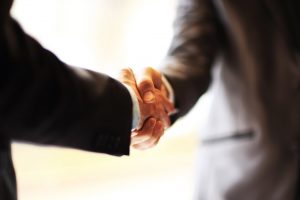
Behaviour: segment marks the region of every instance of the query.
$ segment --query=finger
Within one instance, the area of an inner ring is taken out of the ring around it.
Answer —
[[[131,143],[132,145],[140,143],[145,141],[152,137],[153,130],[154,128],[156,123],[156,119],[154,118],[148,118],[150,119],[146,120],[143,126],[140,130],[134,131],[131,138]]]
[[[161,93],[168,98],[170,97],[170,96],[169,92],[167,88],[163,83],[160,89]]]
[[[145,141],[134,145],[132,146],[137,149],[142,150],[148,149],[154,147],[158,142],[162,135],[163,135],[164,131],[163,123],[161,121],[157,121],[157,122],[153,130],[153,132],[152,137]]]
[[[151,67],[147,67],[144,72],[145,76],[152,80],[155,88],[160,89],[161,89],[162,83],[162,77],[161,73],[156,70],[155,69]]]
[[[174,104],[164,95],[159,92],[156,92],[156,93],[158,100],[163,106],[167,113],[172,113],[175,109]]]
[[[139,92],[142,97],[144,102],[147,103],[153,103],[155,101],[154,88],[155,90],[152,80],[147,77],[143,77],[139,82],[138,80],[138,88]]]
[[[150,67],[147,67],[143,72],[139,79],[137,80],[138,86],[138,88],[143,99],[145,103],[152,103],[155,101],[154,88],[160,89],[162,84],[161,75],[159,72]]]
[[[171,123],[171,121],[169,115],[166,113],[162,115],[160,119],[163,123],[164,128],[166,128],[170,127]]]
[[[123,69],[122,69],[120,73],[119,80],[124,83],[130,85],[136,85],[136,81],[135,76],[133,72],[130,68],[125,68]]]

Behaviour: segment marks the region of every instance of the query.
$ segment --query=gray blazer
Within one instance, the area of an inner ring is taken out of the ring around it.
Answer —
[[[198,199],[205,200],[219,200],[223,199],[238,200],[285,200],[296,199],[299,165],[300,109],[300,26],[298,22],[300,18],[300,3],[296,0],[251,0],[247,1],[227,0],[181,0],[179,4],[177,18],[174,25],[175,29],[175,34],[163,71],[174,89],[176,106],[179,112],[175,119],[187,113],[194,105],[202,94],[209,88],[212,98],[210,112],[204,127],[201,132],[202,143],[199,158],[199,172]]]

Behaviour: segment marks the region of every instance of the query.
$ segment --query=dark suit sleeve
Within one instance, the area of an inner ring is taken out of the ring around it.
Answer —
[[[130,96],[126,88],[117,81],[103,74],[71,68],[62,62],[54,55],[45,49],[36,41],[24,33],[20,26],[14,20],[10,19],[1,24],[0,43],[0,61],[1,65],[0,82],[0,133],[2,137],[11,140],[23,141],[43,144],[56,145],[81,149],[91,151],[119,155],[129,154],[130,134],[132,119],[132,104]]]
[[[210,82],[210,69],[215,57],[217,50],[217,34],[218,30],[217,19],[211,0],[181,0],[178,5],[177,16],[174,25],[174,36],[168,54],[167,58],[163,66],[162,71],[166,76],[174,90],[176,107],[179,111],[177,117],[186,114],[199,98],[207,89]]]

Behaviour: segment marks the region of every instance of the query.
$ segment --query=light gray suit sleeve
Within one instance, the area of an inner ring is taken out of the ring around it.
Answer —
[[[175,101],[179,116],[186,114],[199,98],[207,89],[210,82],[210,70],[216,55],[218,44],[218,38],[217,34],[218,30],[218,20],[211,0],[181,0],[179,2],[176,19],[174,25],[174,36],[166,59],[163,64],[162,71],[171,84],[175,94]]]

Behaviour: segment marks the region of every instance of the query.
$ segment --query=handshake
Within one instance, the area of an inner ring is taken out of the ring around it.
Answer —
[[[131,141],[131,146],[137,149],[144,150],[152,147],[156,145],[163,134],[165,129],[170,126],[170,115],[175,111],[174,106],[170,99],[170,92],[166,86],[165,82],[161,73],[157,71],[150,67],[147,67],[141,76],[137,78],[131,69],[129,68],[124,69],[121,71],[120,80],[133,94],[136,98],[137,102],[134,102],[139,105],[137,105],[138,111],[134,111],[134,115],[139,115],[136,127],[132,130]]]

